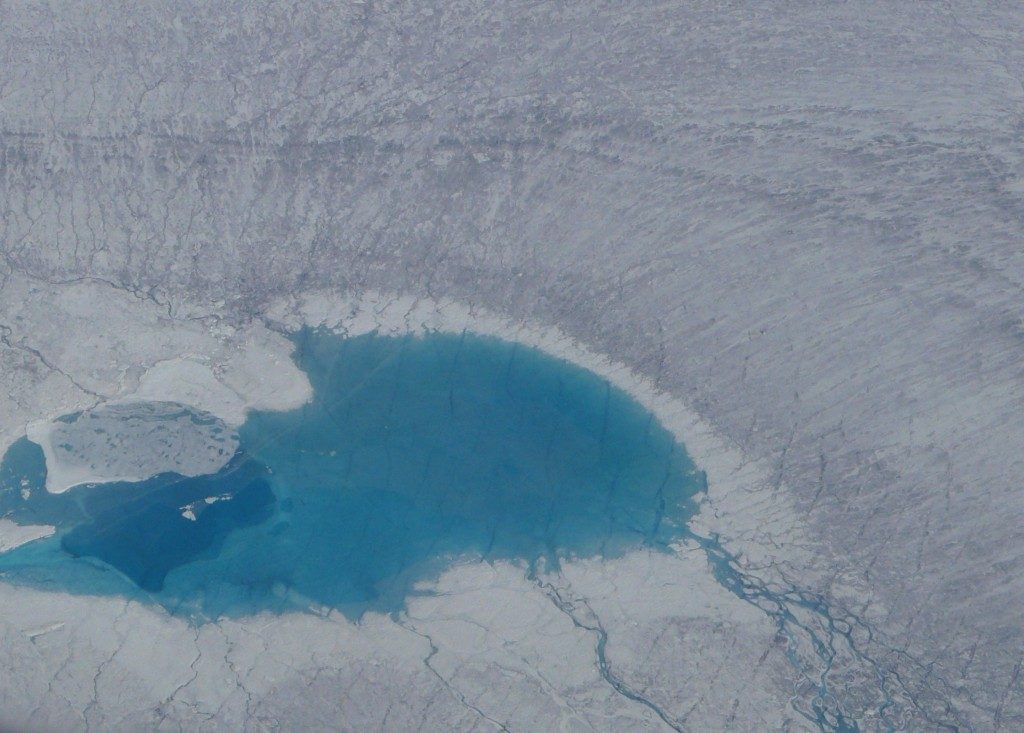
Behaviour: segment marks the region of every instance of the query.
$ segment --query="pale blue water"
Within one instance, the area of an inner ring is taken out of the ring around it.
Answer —
[[[253,412],[240,430],[241,452],[219,473],[194,479],[166,473],[141,482],[81,486],[59,496],[45,493],[42,452],[25,438],[11,447],[0,466],[0,513],[23,523],[55,523],[59,534],[0,556],[0,573],[5,580],[77,592],[132,595],[197,618],[324,605],[355,615],[369,609],[400,610],[416,581],[432,579],[451,563],[509,560],[531,567],[541,560],[550,565],[571,557],[614,557],[639,546],[662,548],[683,534],[702,480],[685,452],[647,410],[597,375],[538,351],[489,337],[434,334],[419,337],[341,336],[310,328],[295,335],[295,359],[315,388],[312,402],[292,412]],[[182,516],[182,506],[195,506],[195,522]]]

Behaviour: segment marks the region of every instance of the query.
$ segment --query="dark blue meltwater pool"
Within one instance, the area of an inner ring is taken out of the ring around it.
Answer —
[[[294,334],[294,359],[315,388],[311,402],[291,412],[252,412],[239,431],[239,450],[219,472],[194,478],[166,472],[141,481],[82,485],[58,495],[45,492],[45,465],[40,448],[24,438],[10,447],[0,467],[0,514],[23,524],[55,524],[58,534],[0,555],[0,580],[77,593],[129,595],[197,619],[328,605],[355,617],[366,610],[399,611],[415,586],[456,563],[507,560],[529,568],[542,561],[547,568],[574,557],[615,557],[639,547],[665,548],[682,535],[703,482],[684,450],[648,410],[598,375],[537,350],[491,337],[451,334],[392,337],[369,335],[347,338],[316,328]]]

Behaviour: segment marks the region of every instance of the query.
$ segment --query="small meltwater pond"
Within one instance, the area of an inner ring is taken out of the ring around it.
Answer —
[[[190,477],[171,471],[140,480],[80,485],[60,494],[46,492],[46,464],[40,447],[26,438],[11,446],[0,465],[0,514],[22,524],[56,525],[57,534],[0,554],[0,581],[78,593],[127,595],[196,619],[329,605],[353,617],[369,609],[398,611],[417,583],[430,580],[454,563],[504,560],[522,563],[525,572],[542,561],[547,568],[576,557],[615,557],[640,547],[663,549],[684,533],[702,479],[683,449],[649,411],[596,374],[535,349],[490,337],[439,333],[401,337],[370,335],[348,338],[320,329],[305,329],[294,335],[294,359],[315,388],[311,402],[291,412],[252,412],[238,432],[236,453],[214,473]]]

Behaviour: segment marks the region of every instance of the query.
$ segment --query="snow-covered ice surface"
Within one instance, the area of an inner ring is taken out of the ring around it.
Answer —
[[[0,521],[0,553],[13,549],[34,540],[50,536],[55,532],[53,527],[42,525],[22,525],[3,517]]]
[[[613,561],[567,563],[560,573],[531,577],[510,564],[454,566],[401,614],[350,621],[335,612],[233,619],[198,627],[135,603],[0,586],[0,729],[123,729],[830,730],[837,710],[863,730],[1017,730],[1024,727],[1024,508],[1019,479],[1024,470],[1024,247],[1024,12],[1012,3],[854,3],[544,3],[156,4],[0,5],[0,444],[4,449],[37,422],[134,398],[187,404],[237,426],[249,408],[288,409],[310,396],[281,330],[303,322],[347,330],[465,328],[517,338],[597,369],[656,411],[708,475],[708,493],[689,541],[673,556],[638,553]],[[0,548],[49,531],[0,523]]]
[[[46,490],[52,493],[61,493],[79,484],[119,481],[139,481],[159,473],[173,472],[186,476],[214,473],[228,462],[238,447],[238,437],[221,419],[174,402],[109,402],[55,420],[32,423],[26,429],[26,436],[42,448],[46,465]],[[179,396],[188,403],[189,392]]]

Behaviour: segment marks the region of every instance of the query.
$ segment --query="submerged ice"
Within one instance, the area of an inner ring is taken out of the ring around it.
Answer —
[[[165,471],[144,480],[86,484],[59,495],[45,492],[46,465],[39,447],[25,438],[12,446],[0,466],[0,514],[23,524],[53,524],[58,533],[0,555],[0,573],[5,580],[79,592],[131,594],[199,618],[321,605],[357,614],[368,609],[397,610],[416,586],[456,562],[508,560],[532,567],[540,561],[550,566],[572,557],[612,557],[642,546],[663,548],[683,533],[700,481],[684,450],[650,412],[596,374],[540,351],[490,337],[452,334],[394,337],[371,335],[347,338],[317,328],[295,333],[295,359],[314,385],[313,400],[291,412],[252,412],[238,432],[238,451],[224,467],[204,477]]]

